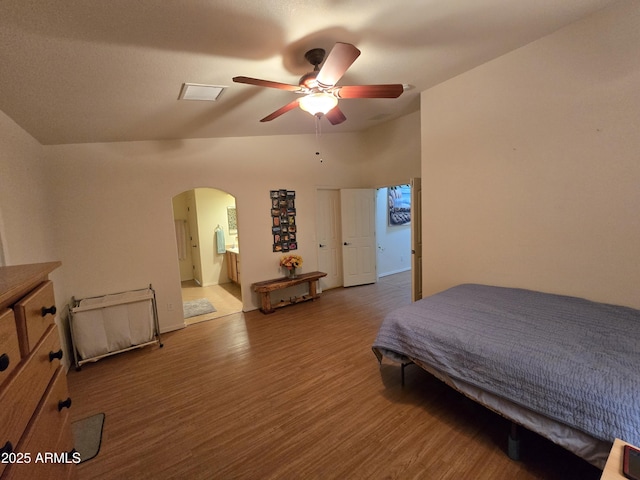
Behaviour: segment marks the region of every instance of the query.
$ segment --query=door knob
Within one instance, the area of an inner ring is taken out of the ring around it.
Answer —
[[[351,243],[345,242],[342,244],[345,246],[351,245]]]
[[[323,244],[319,244],[319,247],[322,248],[326,247],[327,246]]]

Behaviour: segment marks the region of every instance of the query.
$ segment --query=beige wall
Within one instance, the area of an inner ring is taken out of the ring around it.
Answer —
[[[7,265],[48,261],[55,260],[52,234],[55,227],[52,215],[49,192],[49,180],[44,169],[44,149],[39,143],[25,132],[0,110],[0,235],[4,248],[4,256]]]
[[[227,206],[235,206],[235,199],[224,191],[208,188],[200,188],[195,190],[196,209],[198,217],[198,238],[202,267],[202,285],[206,286],[229,282],[226,264],[225,254],[218,254],[214,235],[215,229],[219,226],[224,231],[225,246],[233,246],[236,241],[237,234],[231,235],[229,233],[227,218]]]
[[[305,270],[317,269],[315,228],[316,191],[318,187],[339,188],[360,188],[374,185],[370,154],[363,149],[362,134],[325,134],[318,140],[315,135],[67,145],[43,147],[0,111],[1,213],[7,236],[3,238],[11,264],[61,259],[63,266],[56,274],[56,295],[58,304],[64,305],[72,295],[78,298],[142,287],[152,283],[157,293],[161,330],[166,331],[184,326],[180,309],[167,310],[167,304],[181,305],[180,274],[176,251],[172,198],[185,191],[200,187],[211,187],[227,192],[236,198],[243,263],[243,304],[246,311],[259,305],[250,288],[252,282],[281,275],[278,263],[279,255],[272,252],[269,190],[283,188],[296,190],[299,253],[305,258]],[[418,138],[404,135],[397,141],[391,128],[386,137],[388,144],[413,142],[414,154],[395,164],[393,171],[401,179],[416,175],[420,168]],[[315,153],[320,148],[322,164]],[[415,114],[412,122],[420,121]]]
[[[55,246],[55,235],[58,225],[55,219],[51,201],[50,188],[51,183],[45,168],[45,153],[43,147],[0,110],[0,237],[2,253],[0,257],[0,264],[11,265],[54,261],[59,259]],[[62,296],[57,286],[62,273],[59,268],[49,276],[56,284],[56,303],[60,312],[64,312],[64,307],[70,298]],[[67,327],[66,313],[56,316],[56,322],[60,327],[60,339],[62,347],[69,353],[67,338],[65,334]],[[67,355],[62,361],[68,367],[71,356]]]
[[[272,252],[269,190],[280,188],[295,190],[299,236],[299,252],[305,259],[305,269],[316,269],[315,234],[315,189],[317,185],[361,187],[367,185],[362,175],[363,162],[356,136],[338,134],[324,137],[323,164],[316,157],[316,136],[238,138],[165,142],[143,142],[71,145],[46,147],[48,171],[54,185],[52,196],[58,219],[58,254],[64,265],[64,294],[80,297],[135,288],[152,283],[157,292],[161,327],[165,330],[182,327],[183,321],[180,311],[166,311],[167,304],[181,305],[172,205],[173,196],[196,187],[210,187],[222,190],[236,197],[243,264],[243,303],[245,309],[257,308],[258,302],[250,288],[252,282],[280,275],[279,255]]]
[[[316,157],[317,141],[314,135],[193,140],[174,142],[140,142],[54,146],[46,147],[48,174],[53,187],[51,200],[56,211],[58,256],[63,263],[63,295],[80,297],[135,288],[152,283],[157,293],[161,328],[165,330],[182,327],[182,312],[165,310],[167,304],[181,305],[179,276],[171,199],[183,191],[199,187],[210,187],[224,190],[236,198],[243,268],[242,287],[244,309],[256,308],[259,302],[249,287],[253,282],[282,275],[278,263],[279,255],[272,252],[269,190],[283,188],[296,191],[299,254],[305,258],[305,270],[317,269],[315,229],[316,187],[367,187],[372,182],[367,178],[369,157],[363,154],[358,134],[334,134],[321,137],[323,163]],[[397,170],[418,171],[419,161],[409,167],[397,166]]]
[[[385,122],[366,131],[359,137],[361,147],[366,159],[366,174],[369,186],[382,187],[409,183],[410,178],[420,177],[420,113],[418,109],[417,111],[392,121]]]
[[[464,281],[522,287],[580,296],[640,308],[640,134],[640,54],[640,2],[620,2],[617,7],[602,12],[457,77],[421,94],[424,264],[424,290],[427,295]]]

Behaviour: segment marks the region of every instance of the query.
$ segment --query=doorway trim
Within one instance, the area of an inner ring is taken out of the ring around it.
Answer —
[[[177,235],[175,260],[178,265],[179,275],[177,279],[182,298],[182,283],[193,280],[202,288],[230,283],[227,266],[228,258],[227,249],[234,247],[239,251],[241,226],[240,219],[236,217],[235,231],[231,234],[230,229],[228,211],[229,207],[234,208],[237,214],[237,201],[234,195],[218,187],[204,186],[206,187],[195,187],[181,191],[171,197],[174,226],[176,220],[183,220],[187,222],[188,235],[187,239],[188,243],[187,251],[191,254],[185,259],[179,259]],[[200,277],[196,278],[194,273],[196,257],[200,258]],[[237,282],[241,294],[240,309],[236,312],[229,312],[229,314],[242,312],[243,307],[241,282]],[[193,254],[193,248],[198,249],[198,256]],[[217,235],[218,230],[222,231],[224,235]],[[189,262],[188,267],[182,262]]]
[[[318,265],[319,267],[323,264],[320,258],[320,245],[322,241],[320,223],[320,218],[316,218],[316,225],[318,245],[316,245],[318,258]],[[387,188],[399,185],[413,185],[413,178],[420,178],[418,177],[412,177],[408,182],[392,183],[373,187],[373,189],[376,193],[376,200],[377,198],[377,191],[383,188]],[[411,230],[413,235],[416,229],[420,228],[420,218],[416,218],[415,215],[419,209],[415,208],[412,202],[412,215]],[[316,188],[316,202],[318,202],[318,192],[322,190],[328,190],[338,192],[342,189],[338,187],[322,186]],[[412,290],[415,289],[415,272],[413,263],[412,261],[407,269],[412,271]],[[338,268],[341,273],[342,270],[342,258],[340,258]],[[411,253],[411,245],[407,254],[411,256],[411,260],[413,260],[413,256]],[[376,268],[377,278],[380,278],[379,273]],[[340,218],[337,219],[338,224],[342,223]],[[317,216],[321,215],[317,207]],[[344,283],[342,283],[336,286],[344,286]],[[339,231],[340,241],[342,236]],[[338,209],[338,215],[340,215],[340,209]],[[376,229],[378,221],[376,217]],[[376,203],[376,209],[379,207]],[[378,260],[376,257],[376,263]]]

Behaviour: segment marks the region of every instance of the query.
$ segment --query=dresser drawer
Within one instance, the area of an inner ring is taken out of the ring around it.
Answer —
[[[15,451],[21,453],[29,455],[30,463],[26,464],[15,464],[8,466],[2,479],[54,479],[67,478],[68,463],[73,463],[73,442],[71,433],[68,427],[70,402],[64,368],[59,366],[47,391],[24,435]]]
[[[11,373],[20,362],[20,353],[14,316],[11,310],[0,311],[0,389]]]
[[[21,355],[25,358],[38,342],[49,326],[54,323],[55,315],[56,311],[53,284],[51,281],[45,281],[28,295],[14,305],[14,310],[15,316]]]
[[[20,364],[0,390],[0,424],[3,428],[0,432],[0,448],[10,442],[14,452],[23,433],[41,400],[56,370],[61,364],[57,357],[61,355],[60,343],[56,325],[51,325],[40,342],[36,346],[34,351]],[[0,474],[6,465],[0,464]]]

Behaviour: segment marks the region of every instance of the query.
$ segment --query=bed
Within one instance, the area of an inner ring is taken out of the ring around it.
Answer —
[[[509,419],[551,440],[599,467],[603,467],[614,439],[618,438],[640,446],[640,310],[595,302],[579,298],[519,289],[464,283],[393,311],[383,320],[372,348],[380,363],[386,358],[403,366],[414,363],[469,397]]]

